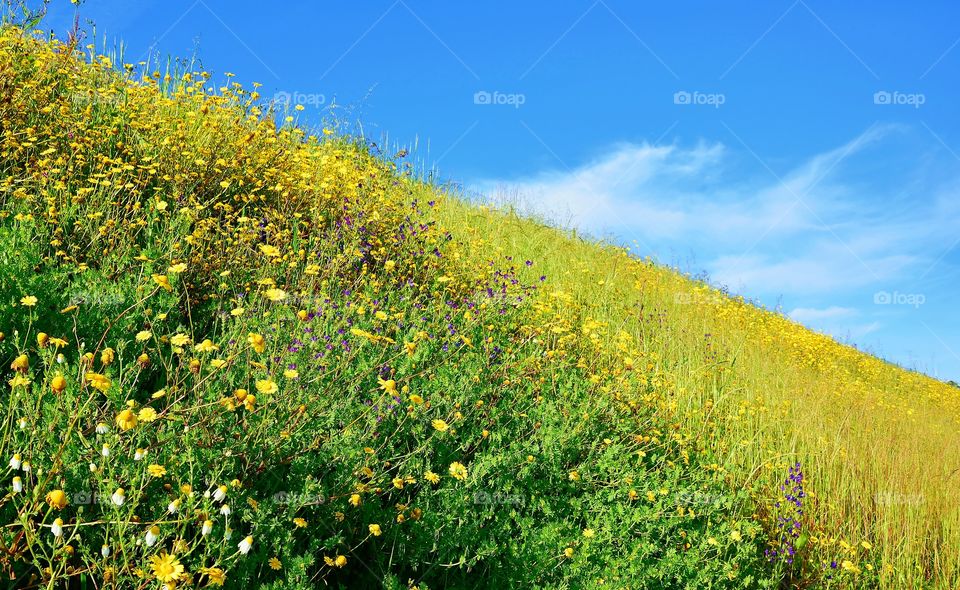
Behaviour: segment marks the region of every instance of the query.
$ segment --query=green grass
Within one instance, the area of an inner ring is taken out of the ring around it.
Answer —
[[[559,588],[954,587],[958,577],[958,498],[952,472],[958,452],[958,390],[875,359],[661,266],[529,218],[465,202],[369,153],[360,139],[319,129],[314,136],[237,84],[208,95],[206,74],[119,66],[6,26],[0,36],[0,353],[6,389],[0,405],[0,455],[31,462],[32,470],[11,467],[0,507],[0,564],[17,586],[151,587],[168,574],[183,586],[202,587],[221,581],[231,587],[546,587]],[[803,469],[803,516],[786,503],[781,486],[797,462]],[[785,536],[779,516],[800,527]],[[110,501],[121,487],[123,504]]]

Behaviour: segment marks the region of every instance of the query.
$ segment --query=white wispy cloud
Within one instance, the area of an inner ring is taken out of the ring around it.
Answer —
[[[960,214],[956,198],[958,183],[929,187],[913,179],[896,184],[864,172],[875,159],[904,156],[896,153],[902,128],[877,125],[837,147],[803,161],[779,174],[761,163],[747,172],[732,159],[733,147],[705,141],[690,147],[624,144],[574,169],[560,167],[519,178],[476,181],[473,190],[508,201],[520,208],[601,236],[618,235],[624,242],[637,241],[642,254],[653,254],[664,260],[678,253],[693,253],[714,280],[748,296],[847,292],[873,285],[887,285],[923,271],[951,242]]]
[[[620,144],[594,159],[571,169],[561,165],[517,178],[480,180],[466,185],[478,193],[600,237],[614,237],[627,246],[635,241],[638,255],[652,255],[696,274],[705,270],[713,282],[765,304],[785,307],[794,320],[839,339],[894,355],[893,360],[914,365],[917,352],[930,358],[932,368],[946,362],[954,373],[960,365],[955,338],[956,317],[949,302],[960,275],[960,167],[951,154],[939,153],[929,137],[902,126],[876,125],[847,142],[786,167],[771,169],[740,143],[703,142],[693,145]],[[923,307],[875,303],[880,292],[922,294],[927,300]],[[917,329],[918,321],[935,327],[936,337]]]

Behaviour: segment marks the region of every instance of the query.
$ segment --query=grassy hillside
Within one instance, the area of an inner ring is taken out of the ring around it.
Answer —
[[[955,587],[960,580],[960,515],[956,480],[960,410],[957,389],[882,362],[650,262],[511,214],[469,205],[368,152],[360,140],[325,129],[313,135],[297,126],[296,112],[275,114],[253,90],[206,75],[118,62],[6,27],[0,34],[0,357],[7,386],[0,403],[1,453],[9,467],[0,509],[0,564],[17,586],[170,587],[505,587],[724,588],[785,587]]]

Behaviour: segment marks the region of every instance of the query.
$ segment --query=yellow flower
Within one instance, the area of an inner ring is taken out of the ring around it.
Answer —
[[[51,383],[51,389],[54,393],[59,394],[63,392],[66,388],[67,384],[66,380],[63,375],[58,373],[52,378]]]
[[[40,348],[44,348],[48,345],[49,341],[49,335],[44,332],[39,332],[36,337],[37,343]]]
[[[732,541],[737,542],[741,541],[742,537],[741,533],[737,530],[733,530],[730,535]]]
[[[424,475],[424,479],[428,481],[433,484],[439,483],[440,479],[439,475],[431,471],[427,471]]]
[[[172,287],[167,276],[163,275],[153,274],[152,276],[152,280],[168,292],[172,292]]]
[[[170,338],[170,342],[173,346],[178,347],[182,347],[186,345],[190,342],[190,337],[183,334],[176,334]]]
[[[128,408],[119,413],[116,418],[116,423],[121,430],[126,431],[136,427],[138,423],[138,419],[132,410]]]
[[[10,366],[12,370],[22,373],[26,373],[29,368],[29,357],[25,354],[21,354],[12,362]]]
[[[272,557],[268,562],[268,563],[272,570],[278,571],[282,569],[282,564],[277,557]]]
[[[444,420],[440,419],[434,419],[431,423],[434,429],[440,432],[444,432],[448,430],[449,426]]]
[[[184,566],[179,562],[177,558],[169,554],[164,551],[150,558],[150,566],[156,579],[161,582],[172,582],[181,578],[184,574]]]
[[[28,307],[32,307],[36,305],[38,301],[37,297],[30,295],[21,298],[20,303],[24,306]]]
[[[247,340],[251,347],[258,353],[263,353],[266,348],[266,342],[263,336],[259,334],[254,333],[250,333]]]
[[[50,491],[46,496],[45,499],[47,503],[51,508],[59,510],[67,506],[68,502],[67,496],[63,490],[58,489]]]
[[[453,462],[449,467],[449,472],[451,476],[458,480],[462,481],[467,478],[468,472],[465,466],[458,462]]]
[[[102,351],[100,359],[102,364],[105,366],[110,365],[115,359],[115,351],[111,348],[107,348]]]
[[[196,351],[203,353],[210,352],[218,350],[218,346],[212,343],[211,339],[205,339],[194,347]]]
[[[413,394],[409,396],[409,400],[414,404],[418,405],[422,404],[424,400],[423,399],[422,397],[416,394]]]
[[[271,245],[264,244],[259,246],[261,253],[268,257],[274,258],[282,256],[279,249]]]
[[[567,558],[572,558],[574,554],[574,550],[572,547],[568,547],[564,549],[564,556]]]
[[[276,383],[270,379],[266,379],[262,380],[256,380],[256,387],[257,391],[263,394],[273,394],[278,391],[278,387]]]
[[[370,524],[368,528],[368,529],[370,533],[371,534],[376,537],[381,536],[382,532],[380,525],[376,524]]]
[[[226,573],[220,568],[214,567],[208,568],[200,568],[200,572],[208,577],[208,584],[212,586],[223,586],[226,579]]]
[[[861,571],[859,567],[858,567],[849,560],[844,560],[841,565],[843,569],[850,572],[854,574],[859,574]]]
[[[138,342],[143,342],[149,340],[152,336],[152,332],[143,330],[137,333],[134,339]]]
[[[358,494],[352,494],[350,498],[349,499],[349,503],[355,507],[359,507],[362,503],[362,499],[360,495]]]
[[[143,422],[150,422],[154,421],[157,417],[157,412],[151,407],[143,407],[139,412],[137,416],[138,419]]]
[[[593,529],[587,528],[582,531],[583,536],[587,538],[592,538],[595,536],[595,532]]]
[[[110,379],[104,375],[92,372],[88,372],[85,376],[86,381],[90,384],[90,386],[104,393],[109,390],[112,383]]]
[[[388,394],[392,395],[396,393],[397,389],[395,380],[385,380],[381,378],[378,378],[378,383],[381,389]]]
[[[298,517],[293,519],[293,522],[297,528],[305,528],[308,524],[306,520],[302,518]]]
[[[271,288],[266,291],[265,294],[268,299],[273,302],[279,302],[287,298],[287,294],[284,290],[277,288]]]
[[[168,268],[168,273],[173,274],[179,274],[185,272],[187,269],[187,263],[179,263],[174,265],[173,265]]]
[[[148,471],[150,475],[156,478],[163,477],[167,472],[164,466],[157,464],[152,464],[148,466]]]

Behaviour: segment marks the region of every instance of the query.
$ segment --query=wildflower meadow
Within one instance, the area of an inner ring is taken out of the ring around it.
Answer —
[[[960,455],[960,390],[891,365],[658,264],[502,209],[475,205],[413,173],[402,156],[380,153],[333,121],[319,129],[299,125],[299,110],[273,106],[252,86],[179,64],[125,63],[122,55],[37,33],[24,24],[0,27],[0,460],[0,574],[10,587],[27,588],[646,588],[955,588],[960,582],[960,487],[946,470]]]

